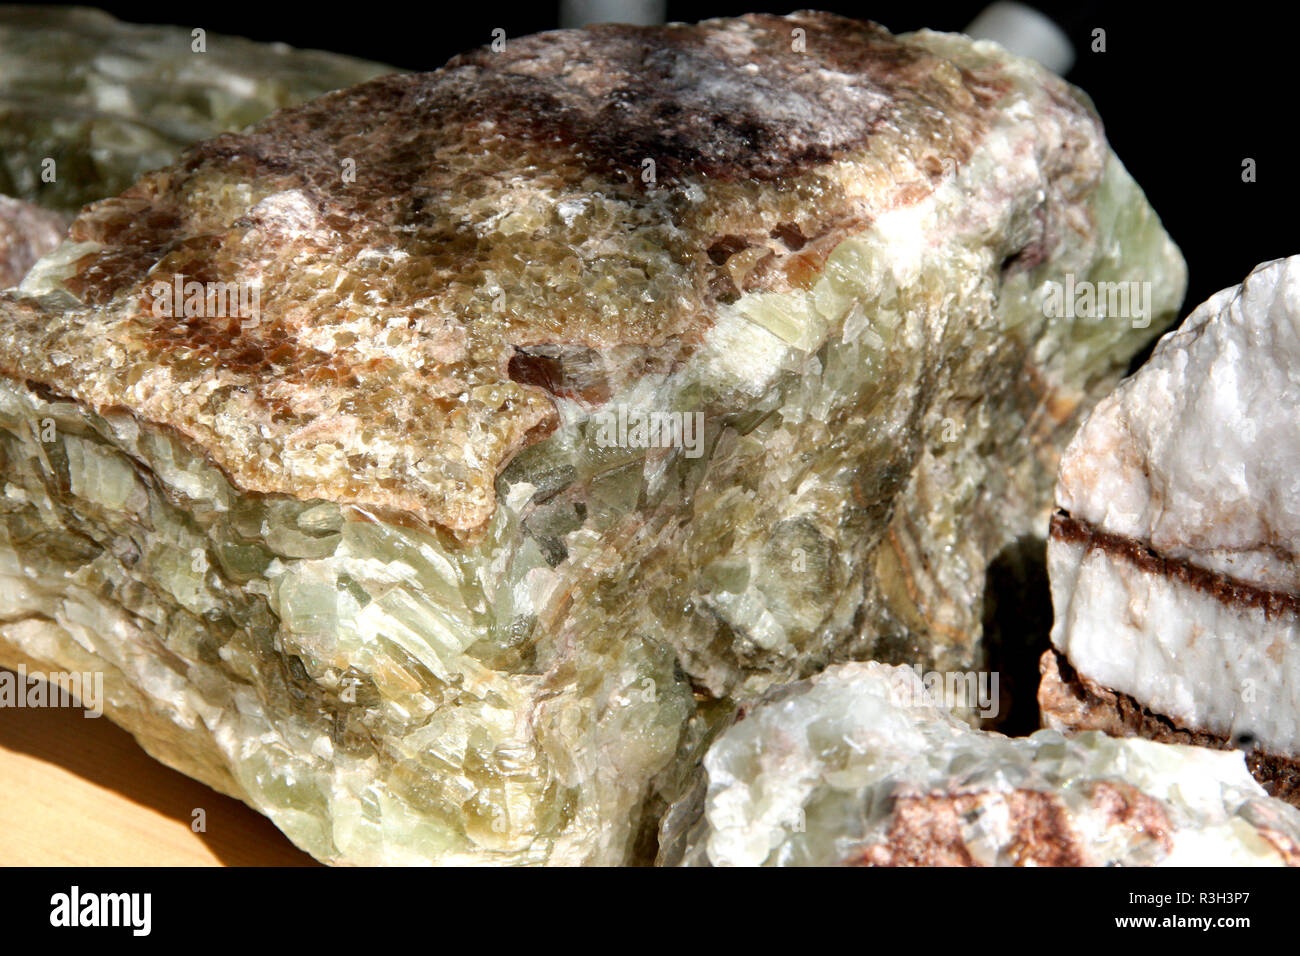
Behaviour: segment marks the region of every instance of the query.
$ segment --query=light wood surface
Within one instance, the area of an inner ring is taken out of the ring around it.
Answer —
[[[297,850],[268,820],[250,808],[168,768],[149,757],[128,734],[104,718],[86,719],[80,709],[35,709],[0,707],[0,865],[107,865],[140,866],[242,865],[247,866],[313,865],[311,858]],[[206,811],[206,832],[193,832],[194,809]]]

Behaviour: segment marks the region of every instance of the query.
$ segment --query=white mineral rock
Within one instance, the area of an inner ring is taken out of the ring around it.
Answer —
[[[725,865],[1272,865],[1300,863],[1300,811],[1268,796],[1250,776],[1239,754],[1088,733],[1069,739],[1049,729],[1019,740],[972,729],[941,707],[911,669],[872,662],[840,665],[770,695],[719,737],[706,756],[707,787],[704,816],[687,839],[686,863]],[[669,812],[668,824],[680,823],[683,814]]]
[[[1300,568],[1295,555],[1300,536],[1300,256],[1260,265],[1240,286],[1219,292],[1194,312],[1178,331],[1165,337],[1141,371],[1100,404],[1074,439],[1062,461],[1048,557],[1056,619],[1040,697],[1050,725],[1062,729],[1098,729],[1247,750],[1251,770],[1275,794],[1295,802],[1300,791],[1296,760],[1300,748]]]

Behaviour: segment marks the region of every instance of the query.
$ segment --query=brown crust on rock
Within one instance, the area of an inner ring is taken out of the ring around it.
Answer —
[[[197,144],[172,166],[147,175],[123,195],[85,208],[69,237],[88,246],[61,281],[81,304],[47,308],[0,295],[0,372],[49,385],[95,408],[119,407],[183,436],[245,491],[326,499],[445,528],[464,541],[481,537],[495,510],[495,476],[521,449],[550,433],[559,421],[552,375],[518,351],[550,346],[575,355],[634,346],[671,368],[692,354],[724,303],[747,291],[809,288],[837,244],[891,209],[918,201],[967,160],[986,133],[998,102],[1017,81],[997,57],[972,52],[952,60],[874,26],[820,13],[655,27],[600,27],[507,40],[504,51],[476,50],[431,73],[385,77],[279,112],[249,131]],[[258,307],[211,315],[159,315],[160,290],[177,281],[260,291]],[[1056,79],[1042,75],[1042,107],[1094,118]],[[1033,121],[1009,118],[1038,149]],[[598,384],[573,391],[590,403],[606,394]]]
[[[1003,793],[990,791],[962,794],[903,795],[895,801],[887,842],[866,848],[852,864],[868,866],[978,866],[967,847],[964,832],[970,818],[998,806],[999,811],[1005,810],[1012,829],[1009,841],[1003,850],[1016,866],[1082,866],[1091,865],[1081,839],[1070,824],[1068,811],[1054,794],[1022,789]]]
[[[886,841],[865,848],[849,864],[868,866],[980,866],[969,851],[967,829],[977,817],[990,812],[1008,823],[1008,839],[1000,850],[1014,866],[1098,866],[1086,843],[1070,821],[1070,815],[1058,794],[1023,788],[1005,792],[939,793],[900,796],[895,802]],[[1092,784],[1087,794],[1104,828],[1121,830],[1129,841],[1146,839],[1158,845],[1163,856],[1173,851],[1173,826],[1161,802],[1124,782],[1103,780]],[[1260,831],[1287,858],[1285,837]]]
[[[1091,789],[1091,799],[1094,806],[1103,812],[1106,826],[1122,828],[1133,833],[1143,834],[1158,843],[1166,855],[1173,850],[1172,824],[1162,804],[1130,784],[1119,781],[1102,780],[1094,784]]]
[[[659,183],[673,183],[693,174],[716,180],[772,180],[799,174],[860,147],[893,116],[898,104],[932,86],[933,57],[902,44],[880,25],[814,13],[800,13],[787,17],[759,14],[732,20],[651,28],[606,24],[581,31],[561,31],[508,40],[499,52],[485,46],[449,61],[434,107],[464,122],[472,117],[497,123],[512,136],[541,142],[559,141],[579,151],[590,169],[639,181],[643,160],[653,158]],[[996,99],[997,91],[972,81],[970,91],[982,107]]]
[[[1287,867],[1300,867],[1300,847],[1295,840],[1281,831],[1264,826],[1257,826],[1257,832],[1265,840],[1278,852]]]
[[[1087,551],[1096,549],[1146,572],[1178,582],[1227,606],[1243,609],[1259,609],[1270,619],[1283,615],[1300,616],[1300,597],[1291,592],[1268,588],[1201,567],[1185,559],[1169,557],[1160,554],[1147,542],[1106,531],[1088,522],[1074,517],[1061,508],[1052,515],[1049,533],[1053,539],[1069,544],[1080,545]]]
[[[1198,746],[1219,750],[1239,749],[1233,741],[1223,735],[1183,727],[1164,715],[1153,712],[1131,696],[1102,687],[1076,671],[1066,656],[1055,649],[1049,649],[1041,656],[1038,701],[1045,725],[1062,732],[1073,733],[1095,730],[1117,737],[1143,737],[1157,742]],[[1248,769],[1269,794],[1300,808],[1300,759],[1250,749],[1244,753]]]

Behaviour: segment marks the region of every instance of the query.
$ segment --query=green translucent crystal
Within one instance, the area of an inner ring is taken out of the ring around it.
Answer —
[[[390,67],[344,56],[206,33],[203,52],[197,52],[191,28],[129,24],[89,8],[13,5],[0,7],[0,193],[39,203],[46,208],[74,211],[85,203],[120,193],[145,171],[166,165],[188,144],[253,123],[275,110],[393,71]]]

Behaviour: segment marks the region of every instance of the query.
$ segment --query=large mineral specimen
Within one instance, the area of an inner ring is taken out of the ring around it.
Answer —
[[[1300,256],[1261,265],[1240,286],[1224,290],[1200,306],[1177,331],[1164,338],[1141,370],[1098,406],[1070,446],[1062,462],[1049,547],[1049,569],[1056,617],[1040,690],[1041,707],[1052,725],[1062,729],[1093,728],[1248,751],[1247,763],[1270,792],[1300,804],[1300,563],[1300,492],[1295,465],[1300,456]]]
[[[687,842],[683,862],[696,865],[1073,866],[1100,865],[1300,865],[1300,811],[1268,796],[1250,776],[1239,754],[1088,733],[1069,739],[1050,729],[1017,739],[971,729],[938,704],[914,670],[871,662],[837,665],[806,681],[775,690],[722,734],[706,755],[707,788],[703,816],[688,831],[665,835],[664,846]],[[688,813],[670,813],[664,822],[683,831]]]
[[[174,27],[123,23],[100,11],[83,8],[0,5],[0,192],[72,213],[85,203],[119,193],[144,172],[170,163],[184,146],[250,124],[278,109],[391,72],[393,68],[349,57]]]
[[[1105,141],[1088,101],[1058,78],[991,45],[927,32],[903,36],[826,14],[644,28],[606,27],[543,34],[464,55],[433,74],[386,77],[274,115],[246,134],[220,136],[79,216],[68,240],[0,302],[1,661],[104,671],[108,711],[163,760],[251,803],[319,859],[344,862],[612,863],[653,857],[658,815],[689,781],[704,744],[736,702],[843,658],[877,656],[959,668],[977,661],[981,597],[988,558],[1046,520],[1059,449],[1080,415],[1180,303],[1183,261]],[[1148,311],[1123,322],[1067,319],[1044,300],[1072,279],[1152,283]]]

